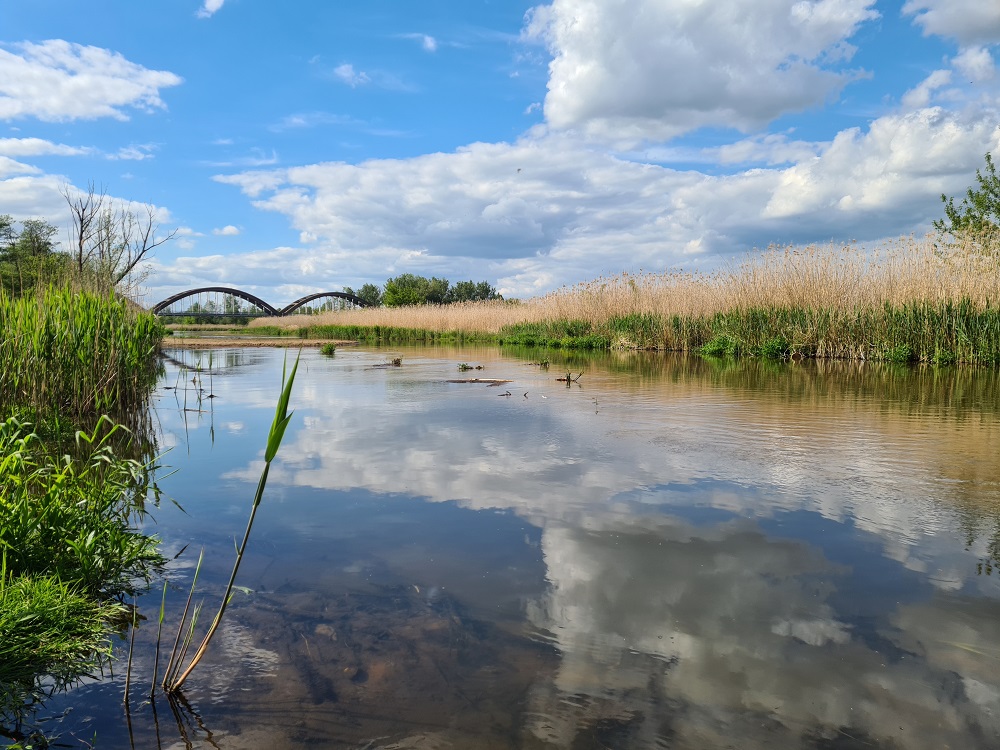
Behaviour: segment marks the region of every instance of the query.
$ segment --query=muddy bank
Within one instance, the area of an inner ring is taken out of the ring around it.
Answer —
[[[168,336],[163,339],[163,347],[193,349],[246,347],[255,348],[265,347],[284,348],[291,348],[308,347],[317,348],[325,344],[334,344],[339,347],[356,345],[357,341],[330,339],[304,339],[292,337],[247,338],[239,337],[208,337]]]

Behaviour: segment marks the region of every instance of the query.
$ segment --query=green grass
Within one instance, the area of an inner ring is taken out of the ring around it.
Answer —
[[[36,576],[24,575],[13,578],[0,575],[0,723],[14,723],[24,704],[37,699],[42,687],[36,675],[46,675],[58,685],[69,684],[110,654],[108,631],[110,620],[123,616],[124,610],[114,611],[114,606],[99,602],[78,592],[55,576]]]
[[[325,343],[321,345],[319,350],[321,354],[327,356],[331,356],[335,354],[337,348],[336,344],[332,343]]]
[[[134,594],[149,578],[152,568],[162,563],[155,538],[144,535],[139,527],[148,492],[152,491],[152,467],[135,460],[120,458],[111,446],[113,433],[119,430],[103,419],[91,434],[79,433],[74,455],[55,452],[27,424],[11,418],[0,424],[0,549],[4,557],[6,576],[39,575],[53,576],[80,593],[103,600]]]
[[[680,348],[698,351],[707,356],[752,356],[768,358],[783,358],[793,355],[839,359],[860,359],[901,363],[922,362],[947,365],[959,362],[986,365],[1000,365],[1000,308],[994,306],[978,309],[967,301],[941,304],[919,303],[846,313],[830,310],[803,308],[750,309],[718,314],[701,326],[709,334],[705,340],[689,339]]]
[[[738,308],[710,315],[684,317],[635,312],[595,322],[579,319],[559,319],[505,325],[498,334],[463,331],[441,331],[393,326],[319,325],[300,329],[254,328],[254,332],[324,339],[345,339],[375,344],[398,343],[493,343],[508,347],[543,347],[552,349],[689,351],[717,357],[755,357],[777,360],[806,357],[900,362],[928,362],[944,366],[959,363],[1000,365],[1000,306],[963,300],[952,302],[919,302],[849,310],[815,307],[772,307]]]
[[[153,572],[164,563],[155,538],[143,534],[141,524],[147,493],[151,491],[151,466],[117,456],[112,446],[121,430],[102,418],[92,433],[78,433],[76,443],[66,452],[43,440],[28,424],[11,417],[0,424],[0,688],[0,703],[8,715],[23,698],[40,692],[45,675],[66,683],[87,673],[108,654],[108,632],[110,624],[123,621],[124,598],[144,588]]]
[[[30,408],[40,417],[57,417],[75,424],[82,424],[103,413],[119,415],[144,408],[158,371],[155,355],[165,329],[154,315],[136,310],[131,303],[116,297],[77,292],[68,289],[50,288],[34,295],[12,298],[0,292],[0,403]]]
[[[580,320],[562,320],[533,323],[525,323],[507,326],[501,330],[498,343],[504,346],[523,347],[537,346],[570,349],[608,349],[612,342],[606,333],[598,332],[590,323]]]
[[[493,334],[463,331],[435,331],[426,329],[388,326],[332,325],[314,325],[297,328],[284,328],[276,326],[261,326],[248,329],[251,334],[263,336],[280,336],[307,339],[327,339],[356,341],[375,344],[392,343],[497,343],[497,336]]]

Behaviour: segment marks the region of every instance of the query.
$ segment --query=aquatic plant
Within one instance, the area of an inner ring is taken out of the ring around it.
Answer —
[[[158,371],[155,357],[164,329],[154,315],[140,311],[129,301],[110,295],[99,295],[62,288],[50,287],[33,295],[13,298],[0,291],[0,402],[31,408],[40,416],[56,417],[74,424],[81,424],[100,414],[109,413],[121,418],[128,412],[144,409]]]
[[[9,575],[6,568],[0,568],[0,725],[16,725],[23,714],[48,693],[71,684],[110,656],[110,642],[107,638],[110,612],[107,605],[83,594],[53,575]]]
[[[299,362],[298,357],[289,375],[283,367],[282,378],[282,389],[276,407],[275,414],[267,439],[265,451],[265,464],[259,479],[247,524],[242,541],[238,547],[236,559],[219,609],[212,621],[205,636],[186,667],[175,677],[171,677],[175,665],[183,662],[184,654],[176,655],[178,638],[168,664],[164,687],[170,693],[177,692],[201,660],[206,652],[209,644],[221,623],[226,610],[232,597],[237,575],[247,547],[256,514],[262,500],[272,462],[276,456],[285,432],[293,414],[288,412],[288,405]],[[189,627],[189,632],[193,635],[199,609]],[[186,627],[185,616],[178,625],[178,635]]]
[[[46,675],[59,686],[90,672],[109,655],[108,629],[124,617],[123,597],[141,589],[164,560],[157,550],[158,540],[142,533],[140,526],[147,495],[152,489],[152,466],[117,456],[112,446],[122,429],[103,417],[90,433],[79,433],[71,451],[62,455],[40,438],[31,425],[12,417],[0,424],[0,549],[0,706],[11,713],[39,691]]]
[[[325,343],[320,346],[320,350],[319,350],[322,355],[331,356],[335,354],[337,348],[336,344],[332,343]]]

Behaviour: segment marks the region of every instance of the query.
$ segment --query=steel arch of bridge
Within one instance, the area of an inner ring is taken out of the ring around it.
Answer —
[[[277,314],[280,316],[288,315],[311,301],[325,297],[332,297],[346,300],[359,307],[365,307],[363,301],[355,295],[344,292],[321,292],[304,296],[296,300],[280,310]]]
[[[355,295],[344,292],[323,292],[311,294],[303,297],[280,309],[273,306],[255,295],[239,289],[228,287],[218,287],[212,286],[193,289],[184,291],[171,296],[158,303],[151,308],[151,312],[158,314],[180,300],[204,293],[221,293],[230,295],[247,301],[263,310],[266,316],[275,317],[281,317],[291,313],[309,302],[322,297],[334,297],[346,300],[359,307],[365,307],[365,303]],[[214,313],[197,313],[203,315],[213,314],[225,316],[224,311]]]

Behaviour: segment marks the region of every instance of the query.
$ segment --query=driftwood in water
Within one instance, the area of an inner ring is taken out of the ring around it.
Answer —
[[[472,379],[450,379],[445,382],[452,383],[477,383],[491,385],[499,385],[503,383],[509,383],[513,380],[498,379],[470,378]]]

